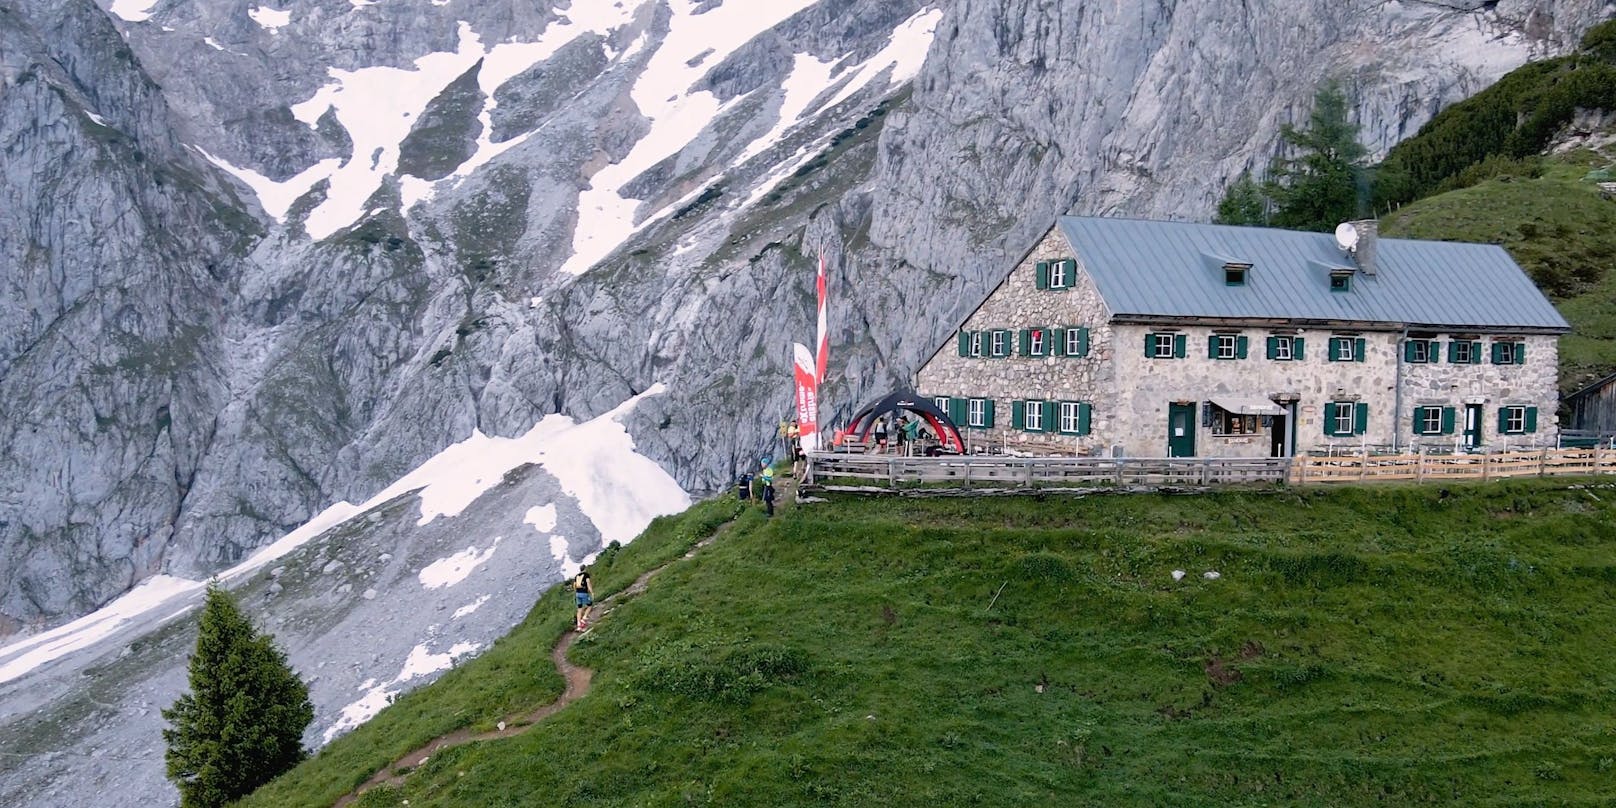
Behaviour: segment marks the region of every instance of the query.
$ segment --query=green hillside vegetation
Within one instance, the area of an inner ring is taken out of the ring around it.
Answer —
[[[1616,164],[1615,147],[1602,153],[1582,149],[1567,154],[1492,164],[1493,177],[1407,205],[1381,220],[1381,232],[1388,236],[1502,244],[1558,306],[1574,330],[1560,341],[1560,387],[1569,393],[1616,368],[1616,272],[1609,271],[1616,266],[1616,201],[1602,199],[1596,183],[1584,179],[1590,172]]]
[[[1513,71],[1488,88],[1441,111],[1414,136],[1393,147],[1374,172],[1374,197],[1377,210],[1462,186],[1476,179],[1473,168],[1486,162],[1533,157],[1543,151],[1566,124],[1570,123],[1577,109],[1616,109],[1616,19],[1591,28],[1585,35],[1578,53],[1532,62]]]
[[[1239,491],[1200,496],[967,499],[843,499],[792,508],[767,523],[752,511],[696,557],[673,564],[574,646],[573,661],[596,669],[593,692],[522,736],[439,751],[399,787],[367,791],[360,806],[980,805],[1611,805],[1616,791],[1616,489],[1529,480],[1490,485]],[[529,706],[521,700],[559,691],[546,656],[570,613],[555,590],[495,650],[412,695],[244,803],[253,806],[323,806],[415,741],[425,714],[439,728]],[[653,556],[666,558],[737,505],[726,497],[660,523],[613,561],[614,587]]]

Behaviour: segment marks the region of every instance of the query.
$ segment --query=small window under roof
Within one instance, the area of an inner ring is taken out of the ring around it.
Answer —
[[[1332,292],[1346,292],[1350,291],[1353,272],[1350,270],[1332,270],[1329,276],[1329,287]]]
[[[1243,286],[1245,285],[1250,265],[1242,264],[1229,263],[1224,265],[1224,278],[1226,286]]]

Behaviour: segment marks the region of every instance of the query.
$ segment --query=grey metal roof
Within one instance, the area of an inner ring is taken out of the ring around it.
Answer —
[[[1350,292],[1332,292],[1329,287],[1330,269],[1354,267],[1353,259],[1340,250],[1331,234],[1261,228],[1116,218],[1060,217],[1057,224],[1093,279],[1114,316],[1311,320],[1503,329],[1514,328],[1570,330],[1566,321],[1501,246],[1383,238],[1377,240],[1377,275],[1353,274]],[[1227,261],[1252,264],[1244,286],[1226,287],[1221,266]]]

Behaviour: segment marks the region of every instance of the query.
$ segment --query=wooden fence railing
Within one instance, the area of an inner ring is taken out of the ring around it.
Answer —
[[[1397,480],[1421,482],[1437,480],[1483,480],[1522,477],[1609,474],[1616,473],[1616,450],[1594,448],[1590,449],[1545,449],[1513,452],[1444,455],[1426,454],[1369,455],[1326,457],[1305,456],[1293,458],[1290,481],[1294,484]]]
[[[970,488],[974,486],[1013,487],[1205,485],[1241,483],[1286,483],[1294,485],[1387,481],[1489,480],[1520,477],[1616,474],[1616,449],[1541,449],[1487,454],[1373,454],[1279,458],[1208,458],[1017,457],[985,455],[917,457],[815,453],[808,456],[806,481],[823,484],[839,480],[864,480],[889,488],[924,486]]]

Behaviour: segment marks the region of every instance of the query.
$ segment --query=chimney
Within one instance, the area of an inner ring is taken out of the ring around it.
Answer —
[[[1366,276],[1374,277],[1377,271],[1376,256],[1377,249],[1378,221],[1374,219],[1355,220],[1349,223],[1357,233],[1357,242],[1353,251],[1353,255],[1359,269]]]

